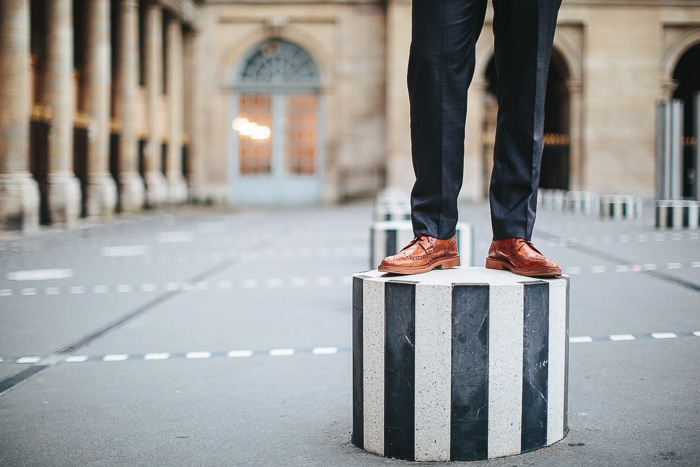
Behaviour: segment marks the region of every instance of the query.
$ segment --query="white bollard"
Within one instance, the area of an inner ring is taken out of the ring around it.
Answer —
[[[454,268],[409,276],[383,275],[377,271],[355,274],[353,281],[353,422],[352,443],[367,451],[386,457],[425,462],[475,460],[519,454],[550,445],[564,438],[567,432],[568,320],[568,277],[540,280],[483,268]]]
[[[387,256],[393,255],[410,242],[414,237],[413,227],[411,221],[383,221],[373,223],[370,232],[370,269],[377,268],[383,259]],[[456,237],[460,259],[460,264],[464,266],[469,266],[473,265],[474,257],[474,244],[473,225],[463,222],[457,222]]]

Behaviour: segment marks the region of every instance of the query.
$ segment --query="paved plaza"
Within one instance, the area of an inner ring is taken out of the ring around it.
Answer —
[[[351,274],[369,269],[369,228],[373,217],[370,203],[327,208],[226,211],[187,208],[157,212],[67,230],[51,229],[36,235],[0,237],[0,466],[341,466],[410,465],[363,452],[349,443],[352,423]],[[533,241],[543,253],[556,259],[571,279],[568,437],[554,446],[519,456],[467,464],[503,466],[696,466],[700,464],[700,231],[657,231],[648,205],[643,219],[632,221],[602,220],[596,216],[540,211]],[[482,266],[491,236],[487,204],[462,205],[459,219],[474,224],[476,266]]]

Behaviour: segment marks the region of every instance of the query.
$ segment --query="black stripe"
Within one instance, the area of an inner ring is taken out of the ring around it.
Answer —
[[[549,283],[541,281],[524,283],[524,321],[522,415],[521,444],[521,451],[526,452],[545,446],[547,441],[548,384],[548,351],[549,329]]]
[[[489,317],[489,286],[484,284],[454,284],[452,294],[452,364],[450,461],[461,461],[486,459],[488,455],[488,339]]]
[[[667,215],[666,218],[666,227],[671,227],[673,226],[674,216],[674,207],[672,206],[666,210]]]
[[[369,269],[371,270],[376,268],[380,265],[374,264],[375,258],[375,246],[376,238],[379,233],[379,229],[372,227],[370,238],[370,253],[369,258],[370,264]]]
[[[684,206],[682,209],[683,217],[682,226],[685,227],[690,227],[690,211],[691,207],[689,206]]]
[[[1,381],[0,382],[0,395],[4,393],[13,387],[34,375],[50,367],[51,366],[45,365],[34,365],[18,373]]]
[[[415,419],[414,421],[415,402],[415,283],[388,281],[385,285],[385,383],[384,402],[385,406],[384,449],[384,456],[407,460],[414,460]]]
[[[352,331],[353,353],[353,429],[351,439],[351,443],[363,449],[364,431],[363,400],[363,289],[363,279],[359,277],[353,277],[353,320]]]
[[[392,229],[390,230],[385,230],[386,238],[386,255],[388,256],[396,254],[398,252],[397,243],[397,229]]]

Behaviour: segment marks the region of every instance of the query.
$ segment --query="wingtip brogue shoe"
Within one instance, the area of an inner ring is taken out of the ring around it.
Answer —
[[[461,265],[455,236],[445,240],[425,235],[419,235],[398,253],[385,258],[378,267],[378,271],[396,274],[415,274],[427,272],[434,269],[445,269]]]
[[[515,274],[531,277],[557,277],[563,273],[556,262],[546,257],[540,252],[534,246],[531,242],[520,238],[508,238],[510,239],[494,240],[492,243],[486,261],[486,268],[500,270],[507,270]]]

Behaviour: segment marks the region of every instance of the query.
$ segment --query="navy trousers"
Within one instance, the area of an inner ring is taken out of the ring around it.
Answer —
[[[408,71],[411,125],[412,157],[416,180],[411,196],[413,232],[444,239],[455,235],[457,216],[457,197],[462,184],[467,93],[475,68],[475,45],[483,25],[488,0],[413,0],[412,38]],[[493,169],[490,190],[491,219],[494,239],[517,237],[530,240],[535,219],[540,166],[543,144],[544,104],[548,71],[557,16],[562,0],[493,0],[494,15],[493,26],[495,45],[494,57],[498,78],[497,94],[498,110]]]

